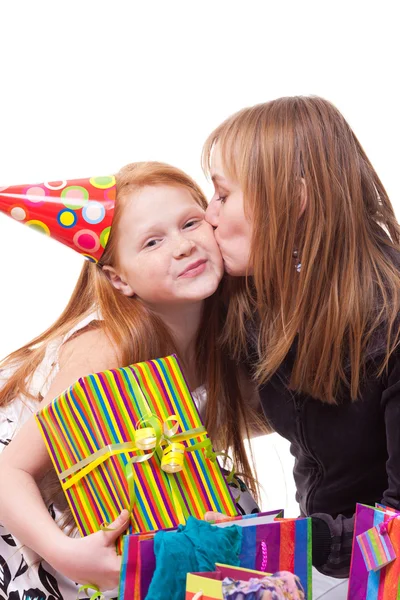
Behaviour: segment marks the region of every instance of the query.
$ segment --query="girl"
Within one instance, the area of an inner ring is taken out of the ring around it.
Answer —
[[[86,261],[68,306],[53,326],[3,361],[1,374],[3,385],[0,394],[0,421],[3,452],[0,457],[0,478],[1,568],[0,586],[4,596],[17,599],[19,590],[27,595],[54,598],[76,598],[76,583],[97,585],[101,590],[114,589],[118,582],[120,559],[115,552],[115,540],[126,527],[127,514],[123,514],[111,526],[113,531],[99,532],[84,538],[64,535],[73,529],[62,493],[56,481],[57,496],[51,503],[49,499],[54,491],[54,477],[47,452],[32,414],[55,397],[80,377],[90,373],[142,361],[176,352],[180,358],[190,387],[212,437],[221,448],[233,447],[234,458],[245,475],[251,473],[242,440],[251,425],[251,411],[243,406],[233,363],[217,350],[216,340],[219,330],[220,317],[218,288],[223,272],[222,260],[210,225],[204,220],[206,201],[199,187],[184,172],[162,163],[136,163],[123,168],[116,177],[117,195],[111,231],[105,250],[97,263]],[[69,214],[58,218],[67,223]],[[228,431],[227,423],[235,424]]]
[[[294,474],[301,514],[313,516],[313,564],[326,575],[345,579],[349,574],[355,506],[357,502],[373,505],[376,501],[400,509],[400,449],[398,429],[400,376],[399,341],[399,314],[400,294],[399,249],[400,229],[385,189],[348,123],[333,105],[318,97],[286,97],[245,109],[227,119],[209,136],[204,149],[204,167],[211,175],[216,189],[205,216],[214,229],[227,273],[231,274],[229,302],[224,338],[232,356],[246,363],[258,384],[265,419],[272,428],[290,441],[295,460]]]

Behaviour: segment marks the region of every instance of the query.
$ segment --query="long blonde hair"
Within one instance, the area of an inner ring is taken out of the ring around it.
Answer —
[[[254,278],[234,278],[230,283],[230,301],[225,333],[225,338],[233,355],[239,358],[246,350],[246,337],[249,320],[258,320],[259,333],[258,344],[259,360],[254,374],[260,384],[268,381],[280,366],[297,337],[297,353],[289,387],[329,403],[335,403],[342,387],[349,388],[352,400],[357,399],[365,372],[367,355],[377,339],[384,340],[377,374],[381,375],[388,366],[389,358],[399,342],[400,275],[395,255],[399,250],[400,230],[386,191],[354,133],[342,115],[330,102],[318,97],[286,97],[242,110],[229,118],[212,132],[204,145],[203,166],[209,172],[212,152],[217,143],[225,170],[241,187],[244,197],[244,210],[252,224],[251,257]],[[295,271],[293,256],[297,250],[301,264],[300,273]]]
[[[155,162],[144,162],[127,165],[116,175],[117,195],[113,225],[108,243],[99,264],[85,262],[70,300],[62,314],[51,327],[27,344],[4,359],[0,366],[18,365],[0,392],[0,407],[9,404],[20,394],[29,396],[29,385],[32,375],[43,359],[49,342],[65,335],[88,314],[97,309],[103,318],[100,325],[118,350],[121,366],[147,360],[176,352],[173,334],[155,314],[135,297],[126,297],[114,288],[101,267],[105,265],[115,265],[118,228],[127,196],[132,192],[144,186],[164,185],[179,186],[188,190],[196,202],[203,208],[207,208],[207,201],[199,186],[185,173],[167,164]],[[243,401],[236,366],[225,354],[218,349],[217,339],[221,331],[223,319],[220,287],[213,296],[205,300],[197,342],[197,366],[199,378],[206,384],[207,398],[205,424],[216,447],[225,451],[230,448],[236,466],[255,493],[251,466],[243,441],[244,436],[249,438],[253,412]]]

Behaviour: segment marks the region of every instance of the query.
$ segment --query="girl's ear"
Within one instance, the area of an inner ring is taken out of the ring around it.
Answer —
[[[103,265],[102,269],[108,279],[113,286],[115,288],[119,291],[124,295],[128,297],[132,297],[136,294],[130,285],[115,269],[115,268],[108,265]]]

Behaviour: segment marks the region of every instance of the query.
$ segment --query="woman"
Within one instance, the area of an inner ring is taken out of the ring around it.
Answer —
[[[333,105],[318,97],[286,97],[245,109],[227,119],[207,139],[204,150],[204,167],[211,175],[216,190],[205,215],[215,233],[231,283],[224,339],[233,357],[246,363],[258,384],[263,411],[268,424],[291,442],[291,451],[295,457],[294,474],[301,514],[313,516],[313,564],[325,575],[345,579],[349,574],[355,506],[357,502],[372,504],[379,502],[400,509],[400,447],[398,433],[400,374],[398,313],[400,304],[399,227],[385,189],[349,125]]]

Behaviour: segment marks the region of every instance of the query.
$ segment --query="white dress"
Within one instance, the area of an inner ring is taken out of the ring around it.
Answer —
[[[6,599],[13,600],[77,600],[79,585],[73,582],[54,570],[51,566],[32,550],[20,544],[17,539],[8,532],[0,522],[0,600]],[[10,404],[4,407],[0,407],[0,453],[5,448],[25,422],[38,410],[40,398],[45,396],[59,369],[58,362],[58,356],[61,346],[77,331],[85,327],[92,321],[98,319],[97,313],[93,313],[84,319],[65,336],[59,338],[48,344],[43,361],[36,370],[32,378],[29,391],[38,401],[34,401],[23,396],[19,396]],[[200,414],[204,412],[206,397],[205,389],[203,385],[192,394]],[[62,514],[54,503],[48,503],[48,509],[54,520],[58,523]],[[11,375],[12,368],[0,370],[0,389]],[[117,589],[112,593],[104,594],[109,598],[117,596]],[[84,593],[79,597],[86,598]]]

